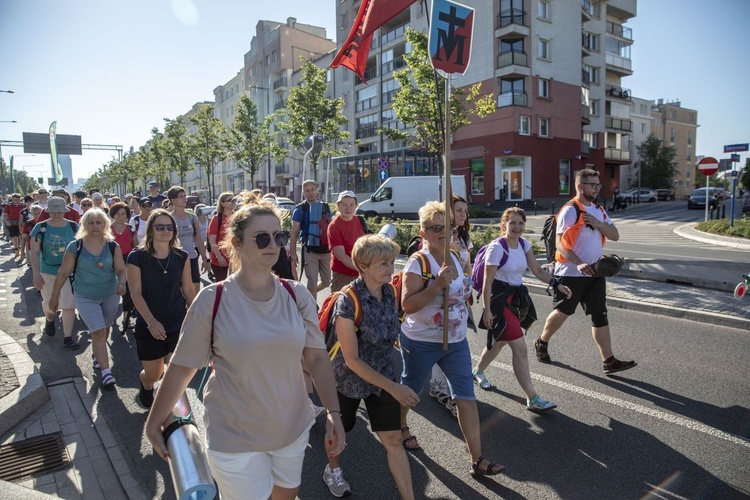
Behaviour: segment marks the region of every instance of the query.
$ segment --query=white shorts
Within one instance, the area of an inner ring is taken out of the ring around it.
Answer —
[[[49,304],[55,280],[57,276],[44,273],[40,273],[44,281],[44,285],[41,293],[43,302],[42,303],[44,313],[54,314],[57,311],[51,311],[49,308]],[[59,299],[59,308],[63,310],[76,308],[75,294],[74,296],[69,279],[66,279],[61,289]]]
[[[292,489],[300,487],[304,455],[309,439],[309,431],[315,421],[311,421],[307,429],[301,434],[297,440],[282,449],[268,452],[225,453],[208,449],[207,454],[212,473],[217,483],[221,500],[248,499],[260,499],[265,500],[270,498],[274,485],[284,488]]]

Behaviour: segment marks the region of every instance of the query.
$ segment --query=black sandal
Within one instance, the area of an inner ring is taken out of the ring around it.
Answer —
[[[405,449],[409,451],[414,451],[421,450],[421,446],[420,446],[416,436],[412,435],[402,440],[402,444]],[[401,432],[409,432],[409,428],[408,426],[401,429]]]
[[[471,466],[473,475],[482,476],[490,476],[498,474],[506,470],[506,467],[501,464],[497,462],[491,462],[483,455],[478,458],[477,462],[472,462]],[[487,460],[488,466],[484,469],[479,466],[483,460]]]

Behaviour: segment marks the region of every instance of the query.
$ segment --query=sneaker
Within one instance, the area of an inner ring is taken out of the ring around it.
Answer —
[[[140,385],[140,389],[138,397],[141,405],[146,408],[151,408],[154,400],[154,389],[148,390],[145,389],[142,383]]]
[[[612,357],[608,361],[603,362],[603,370],[605,374],[610,374],[622,371],[627,370],[636,366],[638,364],[634,361],[622,361]]]
[[[20,253],[19,249],[18,248],[14,248],[14,257],[18,257]]]
[[[457,411],[455,401],[447,394],[436,390],[436,398],[440,404],[444,405],[453,415],[455,418],[457,415]]]
[[[551,363],[551,359],[548,353],[548,343],[542,343],[541,338],[536,338],[533,343],[535,350],[537,358],[540,362],[545,363]]]
[[[456,404],[454,400],[449,398],[447,402],[445,403],[445,407],[451,412],[453,416],[457,418],[457,408]]]
[[[527,410],[538,413],[553,409],[557,407],[555,403],[544,399],[537,394],[533,399],[529,400],[527,398]]]
[[[45,325],[43,331],[47,336],[53,336],[56,334],[56,330],[55,321],[50,321],[45,318]]]
[[[95,356],[92,353],[93,367],[93,368],[97,370],[100,369],[100,366]]]
[[[343,475],[340,467],[334,468],[332,471],[327,464],[324,470],[323,478],[331,494],[338,498],[348,496],[352,493],[349,484],[343,479]]]
[[[434,398],[438,398],[442,393],[438,390],[431,386],[429,391],[429,395]]]
[[[484,390],[488,390],[492,388],[492,384],[488,380],[483,371],[478,371],[474,370],[473,373],[473,378],[476,383]]]
[[[70,350],[75,350],[79,348],[80,347],[79,343],[78,343],[71,338],[73,337],[65,337],[63,342],[64,346],[65,347]]]

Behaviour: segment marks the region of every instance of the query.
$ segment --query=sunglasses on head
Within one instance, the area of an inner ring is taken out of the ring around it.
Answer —
[[[278,247],[282,247],[286,245],[288,241],[288,237],[287,233],[283,231],[278,231],[280,232],[276,232],[272,235],[266,232],[261,232],[257,233],[255,237],[250,239],[255,241],[258,249],[265,249],[271,244],[272,237]]]
[[[154,228],[155,230],[160,232],[165,231],[173,232],[175,228],[175,226],[171,224],[154,224]]]

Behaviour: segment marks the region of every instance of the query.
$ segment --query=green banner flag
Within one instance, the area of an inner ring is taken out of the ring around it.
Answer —
[[[56,121],[51,123],[49,131],[52,174],[58,183],[62,181],[63,175],[60,165],[59,165],[56,147]]]

